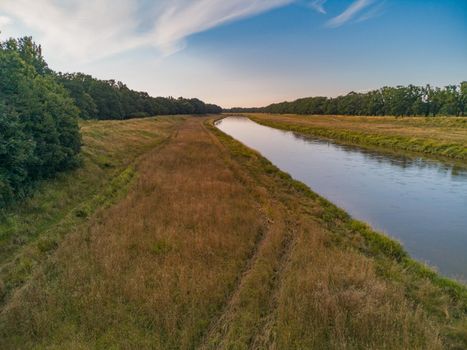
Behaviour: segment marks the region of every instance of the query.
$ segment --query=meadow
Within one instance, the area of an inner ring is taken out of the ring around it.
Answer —
[[[51,181],[42,181],[33,196],[9,208],[0,211],[0,300],[2,304],[9,300],[12,291],[19,288],[31,277],[32,273],[58,246],[64,236],[71,231],[75,230],[99,209],[105,208],[123,195],[135,177],[135,166],[138,157],[162,143],[169,137],[174,126],[182,120],[179,118],[161,118],[123,122],[109,121],[102,122],[90,121],[81,121],[81,128],[84,146],[80,155],[81,166],[76,170],[63,173]]]
[[[84,143],[82,168],[61,174],[55,180],[42,184],[31,199],[5,212],[1,222],[1,261],[2,299],[0,315],[0,348],[57,348],[80,349],[92,348],[203,349],[444,349],[461,349],[467,347],[467,288],[444,278],[411,259],[398,243],[370,229],[278,169],[263,157],[216,129],[213,124],[215,117],[191,117],[185,116],[81,123]],[[388,127],[397,129],[398,119]]]
[[[414,152],[432,156],[438,156],[467,162],[467,118],[461,117],[374,117],[321,115],[303,116],[288,114],[250,114],[245,114],[257,123],[285,130],[289,130],[303,134],[326,138],[346,144],[355,145],[372,148],[379,148],[393,151]]]

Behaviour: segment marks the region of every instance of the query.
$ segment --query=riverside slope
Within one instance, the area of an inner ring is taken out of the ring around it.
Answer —
[[[168,349],[286,348],[295,349],[312,348],[433,349],[465,347],[467,341],[466,328],[467,299],[465,288],[426,271],[409,259],[397,243],[375,233],[279,170],[263,157],[222,133],[212,125],[212,118],[187,118],[175,126],[171,135],[162,146],[148,150],[135,164],[136,179],[124,197],[113,205],[90,215],[86,223],[65,235],[48,259],[35,268],[32,278],[21,288],[13,292],[0,314],[0,347],[5,348],[42,348],[51,347],[82,348],[107,347]]]
[[[434,118],[426,117],[380,117],[320,115],[316,116],[288,115],[262,114],[243,114],[256,122],[267,126],[313,136],[327,138],[346,144],[372,148],[376,147],[386,151],[411,152],[432,156],[438,156],[459,161],[466,165],[467,161],[467,117],[438,117]]]

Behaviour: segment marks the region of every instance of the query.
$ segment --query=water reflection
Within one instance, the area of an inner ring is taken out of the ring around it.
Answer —
[[[413,157],[390,153],[385,153],[350,145],[340,145],[324,139],[315,138],[293,132],[289,132],[298,140],[305,143],[318,143],[330,145],[344,152],[358,152],[362,154],[364,158],[369,160],[401,167],[404,169],[414,166],[421,168],[429,168],[442,174],[450,174],[453,180],[454,182],[456,177],[460,177],[460,181],[464,181],[467,176],[467,167],[461,167],[454,163],[450,164],[445,162],[418,157]],[[244,118],[242,117],[233,117],[236,118]]]
[[[218,122],[219,129],[260,152],[280,168],[311,187],[315,191],[349,212],[352,216],[370,223],[376,229],[387,233],[401,241],[412,256],[435,266],[444,274],[467,281],[467,169],[438,161],[386,154],[350,146],[337,145],[331,142],[312,138],[263,126],[243,117],[228,117]]]

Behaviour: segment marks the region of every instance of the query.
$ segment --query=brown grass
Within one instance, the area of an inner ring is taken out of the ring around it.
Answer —
[[[15,294],[0,314],[0,348],[116,348],[189,349],[196,348],[229,349],[265,348],[282,349],[438,349],[451,343],[445,341],[443,327],[451,321],[433,316],[417,299],[407,296],[406,274],[391,260],[383,260],[401,276],[397,281],[382,276],[379,261],[346,243],[321,220],[322,204],[316,197],[303,194],[261,157],[218,132],[204,127],[204,119],[188,118],[166,145],[146,154],[136,165],[138,180],[126,197],[110,208],[99,211],[86,225],[67,235],[51,258],[37,271],[33,280]],[[442,297],[443,293],[426,281],[426,289]],[[451,301],[445,300],[442,308]]]
[[[139,179],[133,190],[122,202],[94,218],[87,229],[74,233],[61,246],[54,258],[34,284],[22,291],[10,304],[4,314],[7,319],[6,326],[13,326],[14,332],[38,339],[50,345],[56,337],[60,343],[110,346],[117,343],[127,348],[150,344],[157,348],[190,347],[228,294],[253,247],[263,225],[258,205],[219,157],[219,151],[197,120],[190,120],[163,150],[150,153],[137,167]]]
[[[80,123],[84,144],[81,156],[83,164],[79,169],[61,174],[56,178],[40,184],[33,196],[16,206],[0,212],[0,305],[8,299],[12,291],[24,284],[47,256],[52,253],[59,244],[63,236],[85,222],[97,208],[103,208],[115,201],[126,190],[133,180],[135,173],[133,164],[140,155],[159,145],[167,139],[181,119],[173,117],[169,118],[159,117],[122,122],[110,121],[88,121]]]

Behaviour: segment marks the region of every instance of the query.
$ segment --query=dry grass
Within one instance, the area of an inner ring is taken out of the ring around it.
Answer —
[[[79,169],[61,174],[56,178],[42,183],[32,197],[14,207],[0,212],[0,305],[8,299],[11,292],[26,282],[36,268],[58,245],[63,236],[84,222],[98,208],[105,207],[125,192],[135,175],[133,164],[138,157],[167,139],[181,119],[173,118],[152,118],[122,122],[111,121],[93,122],[89,121],[80,123],[83,137],[82,165]]]
[[[367,253],[361,253],[359,248],[365,239],[357,233],[344,230],[344,218],[334,206],[329,207],[302,185],[296,183],[261,157],[229,138],[218,133],[235,157],[253,176],[256,184],[265,187],[276,202],[274,206],[279,211],[271,216],[272,228],[277,227],[282,233],[284,251],[277,249],[275,260],[265,254],[270,264],[261,264],[261,259],[254,265],[237,297],[229,308],[217,331],[205,348],[309,349],[434,349],[456,347],[459,341],[443,339],[443,323],[450,321],[433,317],[423,304],[430,299],[424,296],[408,297],[413,277],[392,259],[383,258],[384,263]],[[413,282],[436,296],[439,308],[451,311],[451,301],[441,289],[425,280]],[[465,320],[465,305],[459,307],[455,302],[453,311],[461,309],[461,319]],[[269,271],[270,279],[265,282],[264,277]],[[272,229],[271,240],[277,240]],[[279,258],[280,263],[278,267],[273,263]],[[384,278],[380,270],[386,271]]]
[[[310,116],[288,115],[256,114],[247,114],[252,119],[263,124],[287,130],[295,131],[306,134],[332,138],[345,143],[355,144],[365,146],[376,146],[395,150],[412,151],[444,156],[463,160],[467,160],[467,117],[438,117],[434,118],[414,117],[366,117],[344,116]]]
[[[190,347],[210,321],[213,314],[220,309],[225,298],[234,285],[263,227],[263,220],[256,202],[219,157],[219,151],[197,120],[187,121],[175,138],[160,151],[156,149],[137,165],[139,180],[127,197],[111,209],[101,212],[86,228],[71,235],[61,246],[41,276],[12,300],[4,314],[5,326],[14,327],[1,335],[20,333],[33,343],[34,337],[45,345],[62,344],[108,347],[116,343],[129,349],[141,346],[160,348]]]
[[[137,181],[126,196],[112,207],[98,211],[87,223],[65,237],[55,252],[29,283],[15,293],[0,315],[0,348],[52,348],[85,349],[89,348],[206,349],[306,349],[437,349],[462,343],[446,335],[445,327],[453,327],[454,301],[427,279],[414,282],[410,273],[390,257],[377,257],[359,248],[366,239],[354,232],[344,232],[341,227],[346,219],[336,214],[318,197],[294,182],[257,154],[210,127],[206,130],[203,118],[189,118],[179,128],[177,134],[161,148],[153,149],[136,163]],[[426,300],[438,301],[429,311]],[[457,320],[465,320],[465,314],[457,310]],[[447,314],[439,316],[438,310],[445,310]]]

